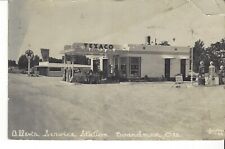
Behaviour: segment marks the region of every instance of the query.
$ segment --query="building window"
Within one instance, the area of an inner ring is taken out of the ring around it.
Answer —
[[[140,66],[141,60],[140,59],[142,58],[138,57],[130,57],[130,73],[131,77],[140,77]]]
[[[49,71],[61,71],[61,68],[51,67],[53,68],[49,68]]]
[[[123,77],[126,77],[127,75],[127,57],[121,57],[120,60],[121,65],[120,66],[120,70]]]

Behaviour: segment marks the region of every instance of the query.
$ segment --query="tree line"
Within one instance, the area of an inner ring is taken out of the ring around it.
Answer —
[[[194,46],[193,49],[193,70],[194,72],[198,72],[199,68],[199,65],[200,61],[204,61],[206,67],[206,71],[208,71],[208,68],[210,61],[213,61],[216,68],[216,71],[218,71],[220,66],[222,65],[225,66],[225,53],[222,52],[225,50],[225,39],[224,37],[221,41],[213,43],[208,47],[205,47],[205,45],[203,41],[201,40],[196,41]]]

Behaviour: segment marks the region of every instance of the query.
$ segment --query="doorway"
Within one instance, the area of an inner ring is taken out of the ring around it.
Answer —
[[[171,80],[170,79],[170,59],[168,58],[166,59],[165,60],[165,72],[164,70],[165,73],[164,74],[167,81]]]
[[[107,78],[108,77],[108,73],[111,68],[109,68],[109,66],[108,59],[103,59],[103,78]]]
[[[100,70],[100,59],[97,59],[93,60],[93,72],[99,72]]]
[[[180,64],[180,71],[183,77],[184,79],[186,75],[186,59],[181,59]]]

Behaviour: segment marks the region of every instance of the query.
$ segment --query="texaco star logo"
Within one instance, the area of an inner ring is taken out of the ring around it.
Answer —
[[[30,49],[26,51],[25,54],[28,59],[29,59],[33,58],[34,54],[32,50],[30,50]]]

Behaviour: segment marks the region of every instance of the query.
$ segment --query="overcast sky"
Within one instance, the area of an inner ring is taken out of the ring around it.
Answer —
[[[193,46],[196,40],[201,39],[208,45],[213,42],[218,41],[225,37],[225,18],[222,14],[225,9],[225,0],[195,0],[191,1],[187,0],[10,0],[9,5],[9,59],[13,59],[17,60],[28,48],[33,50],[35,54],[40,55],[40,48],[50,48],[50,56],[57,57],[61,57],[59,52],[63,50],[64,45],[76,42],[90,42],[119,44],[134,43],[145,43],[145,36],[150,35],[152,39],[157,38],[158,42],[165,40],[169,41],[170,44],[178,46]],[[176,38],[175,42],[171,39]]]

